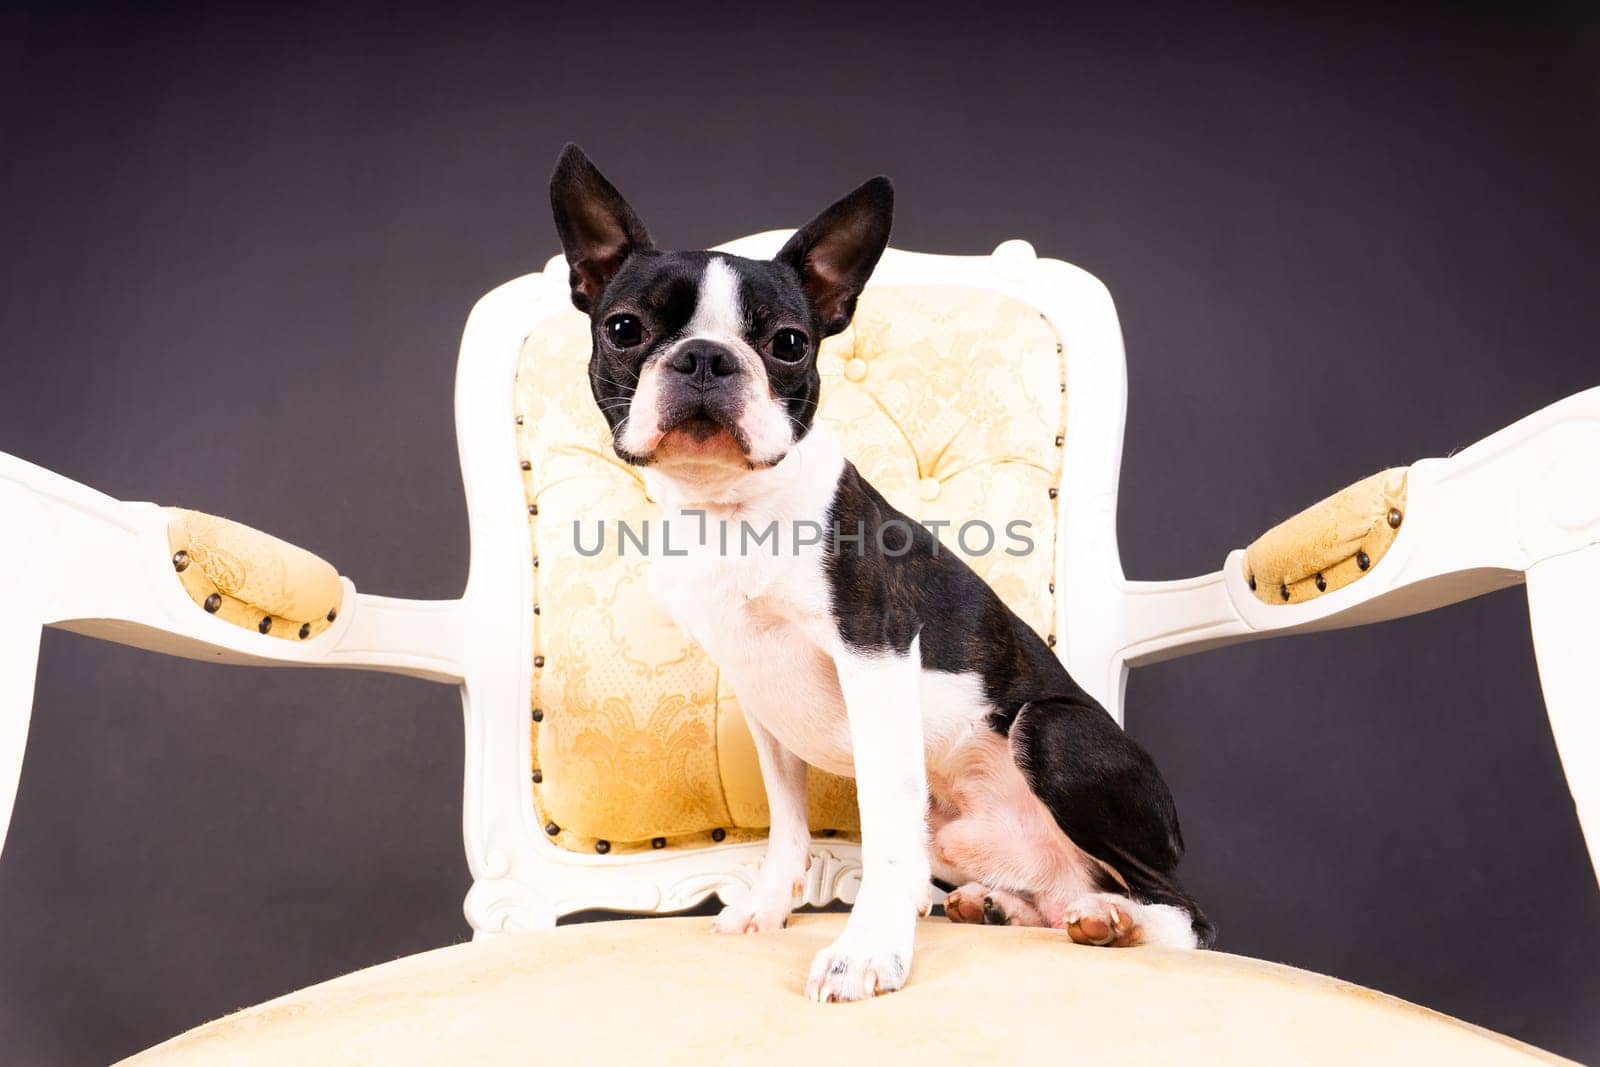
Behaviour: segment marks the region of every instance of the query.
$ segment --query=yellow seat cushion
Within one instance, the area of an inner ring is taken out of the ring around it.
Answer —
[[[639,474],[616,458],[588,385],[589,323],[571,310],[546,321],[522,346],[515,387],[519,445],[536,565],[532,727],[536,764],[533,789],[541,822],[558,845],[581,852],[617,852],[759,838],[769,820],[754,749],[735,698],[710,661],[678,630],[645,588],[645,557],[634,541],[619,541],[617,522],[638,534],[649,526],[652,550],[661,550],[661,530]],[[1054,612],[1053,568],[1058,484],[1067,429],[1061,338],[1035,308],[991,290],[965,287],[874,287],[862,295],[852,327],[823,344],[819,356],[823,396],[817,419],[888,499],[914,519],[951,524],[937,530],[1031,626],[1048,636]],[[817,831],[857,831],[853,783],[814,772],[810,821]],[[997,537],[991,549],[981,528],[961,529],[972,519],[989,520]],[[1013,520],[1033,550],[1006,531]]]
[[[307,550],[243,524],[194,510],[167,508],[169,546],[178,581],[199,607],[227,623],[284,639],[301,641],[324,631],[335,619],[343,597],[343,585],[335,567]]]
[[[1378,1063],[1475,1065],[1567,1062],[1481,1029],[1346,982],[1238,956],[1147,948],[1112,950],[1074,946],[1055,930],[959,926],[937,918],[923,921],[909,984],[901,992],[854,1004],[818,1005],[801,996],[810,957],[839,934],[845,915],[798,915],[788,931],[732,937],[712,934],[704,918],[615,921],[498,937],[423,953],[323,983],[197,1028],[124,1062],[142,1067],[327,1065],[498,1064],[816,1064],[820,1063],[1345,1065]]]
[[[1391,468],[1368,477],[1328,497],[1267,531],[1245,550],[1246,577],[1258,599],[1270,604],[1299,603],[1347,585],[1368,573],[1389,550],[1403,520],[1406,498],[1407,468]]]

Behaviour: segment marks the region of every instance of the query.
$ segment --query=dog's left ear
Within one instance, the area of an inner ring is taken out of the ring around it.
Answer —
[[[893,187],[888,178],[880,176],[869,180],[817,216],[792,236],[773,260],[794,268],[821,320],[825,336],[838,333],[850,323],[858,297],[887,245],[893,218]]]
[[[617,190],[576,144],[567,144],[560,156],[551,179],[550,194],[555,223],[569,267],[572,302],[580,311],[589,312],[604,289],[631,254],[655,248],[641,220]]]

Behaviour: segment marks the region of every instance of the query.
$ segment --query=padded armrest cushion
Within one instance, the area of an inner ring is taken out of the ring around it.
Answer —
[[[310,552],[242,524],[195,511],[167,507],[172,564],[181,584],[198,606],[228,623],[287,639],[305,639],[327,628],[337,616],[344,588],[336,568]]]
[[[1404,514],[1408,468],[1391,468],[1359,481],[1268,530],[1246,549],[1246,577],[1257,598],[1268,604],[1299,603],[1352,583],[1373,568],[1393,543]]]

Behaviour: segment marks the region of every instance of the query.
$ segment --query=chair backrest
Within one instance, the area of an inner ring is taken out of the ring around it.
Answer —
[[[761,853],[768,813],[748,729],[716,667],[678,631],[645,589],[646,551],[660,551],[662,533],[638,473],[616,459],[588,389],[588,324],[568,301],[565,264],[556,258],[545,271],[496,289],[474,310],[463,344],[456,404],[474,551],[468,589],[466,836],[475,881],[466,912],[479,931],[537,926],[587,906],[663,912],[748,885]],[[819,420],[888,499],[913,518],[933,525],[948,549],[961,554],[1027,622],[1048,637],[1086,688],[1114,704],[1117,679],[1096,639],[1095,609],[1120,579],[1112,522],[1124,399],[1120,337],[1106,290],[1089,276],[1010,241],[986,258],[886,252],[848,331],[823,344]],[[852,899],[859,869],[853,783],[813,771],[811,808],[815,854],[807,900]],[[787,234],[771,232],[723,246],[738,255],[771,255]]]

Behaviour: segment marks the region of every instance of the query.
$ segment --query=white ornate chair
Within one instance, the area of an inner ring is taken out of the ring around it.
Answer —
[[[766,811],[749,736],[714,667],[686,643],[644,594],[640,553],[589,555],[595,521],[640,523],[650,512],[640,481],[610,455],[584,380],[587,327],[570,302],[561,260],[484,296],[467,320],[455,404],[471,532],[471,573],[459,600],[414,601],[363,594],[318,557],[223,519],[115,499],[0,453],[0,559],[21,559],[43,538],[93,566],[0,572],[0,801],[8,820],[29,721],[39,633],[46,624],[172,654],[234,663],[361,668],[410,674],[461,687],[466,733],[464,832],[473,883],[464,905],[477,942],[367,970],[201,1028],[143,1055],[154,1061],[432,1060],[444,1055],[493,1061],[581,1050],[570,1017],[636,983],[654,992],[626,1009],[650,1025],[652,1059],[729,1053],[799,1058],[823,1025],[865,1049],[992,1052],[1070,1033],[1075,1048],[1129,1056],[1279,1060],[1288,1047],[1342,1061],[1378,1051],[1395,1059],[1520,1060],[1537,1052],[1455,1022],[1312,975],[1223,955],[1079,950],[1049,932],[928,926],[908,989],[867,1004],[811,1014],[797,995],[805,963],[835,917],[803,917],[786,934],[713,940],[699,919],[545,929],[580,908],[666,913],[746,888],[761,854]],[[1075,677],[1119,719],[1128,668],[1248,639],[1348,626],[1419,612],[1522,581],[1527,585],[1545,701],[1593,858],[1600,854],[1600,619],[1589,607],[1600,594],[1600,388],[1552,405],[1458,454],[1372,475],[1278,526],[1211,574],[1178,582],[1125,580],[1114,531],[1125,400],[1123,345],[1109,292],[1091,275],[1012,240],[981,258],[886,252],[850,330],[823,346],[823,420],[888,498],[956,543],[965,519],[1025,520],[1036,550],[1023,556],[981,551],[970,560],[1025,619],[1047,633]],[[810,905],[853,899],[860,865],[851,783],[814,774]],[[748,1012],[752,1027],[710,1030],[696,1012],[714,995]],[[1070,991],[1100,1025],[1080,1028],[1042,1001]],[[948,994],[965,1027],[957,1034],[928,1025],[931,999]],[[730,243],[729,252],[769,256],[787,235],[773,231]],[[960,967],[1004,967],[1001,982],[961,982]],[[534,1033],[521,1017],[536,1014],[570,1022]],[[1139,998],[1114,996],[1120,982],[1139,982]]]

